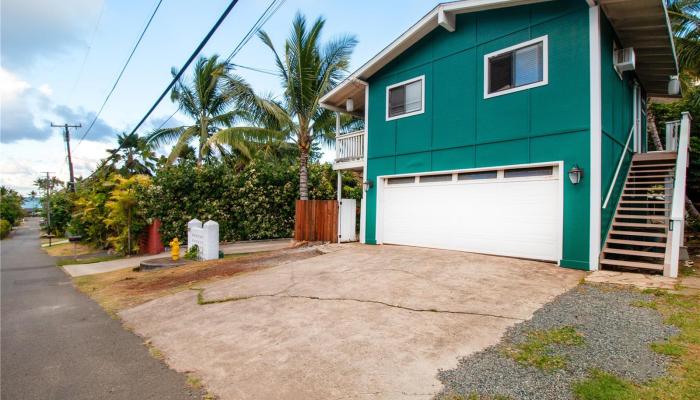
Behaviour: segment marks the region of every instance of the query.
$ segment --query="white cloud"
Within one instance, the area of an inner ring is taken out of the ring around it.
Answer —
[[[52,96],[53,92],[52,88],[47,84],[44,84],[40,86],[39,85],[38,89],[41,93],[48,97]]]
[[[25,139],[41,141],[47,140],[53,133],[50,127],[51,118],[58,123],[83,123],[83,129],[76,131],[80,136],[95,117],[95,113],[81,108],[75,109],[62,105],[55,105],[51,100],[52,89],[47,83],[36,88],[16,75],[0,67],[0,100],[2,104],[0,112],[0,142],[9,143]],[[86,140],[101,141],[111,139],[117,135],[118,131],[103,120],[98,118]]]
[[[86,46],[86,38],[102,6],[103,0],[3,0],[0,4],[0,27],[2,64],[16,70],[30,66],[39,58],[43,58],[62,53],[77,46]]]

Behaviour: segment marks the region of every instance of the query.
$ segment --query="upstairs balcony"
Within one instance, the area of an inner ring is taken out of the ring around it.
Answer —
[[[333,168],[334,170],[357,169],[362,169],[364,166],[364,152],[365,130],[359,130],[352,132],[336,136],[336,157],[334,161]]]

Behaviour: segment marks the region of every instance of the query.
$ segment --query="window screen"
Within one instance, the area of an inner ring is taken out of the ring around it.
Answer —
[[[458,180],[474,180],[493,179],[497,179],[497,171],[493,170],[494,171],[484,171],[464,173],[460,173],[458,176]]]
[[[418,80],[389,89],[389,108],[388,117],[394,117],[406,114],[421,111],[423,106],[422,103],[422,80]]]
[[[395,178],[390,178],[386,181],[389,185],[404,184],[408,184],[415,183],[415,177],[399,177]]]
[[[494,56],[489,58],[488,63],[488,81],[489,93],[493,93],[534,83],[539,82],[543,80],[543,43],[540,42],[535,44]]]
[[[421,176],[420,179],[420,183],[442,182],[452,181],[452,174],[443,174],[441,175],[431,175]]]
[[[551,176],[553,172],[553,167],[537,167],[536,168],[532,168],[512,169],[504,171],[504,178],[530,177],[545,176]]]

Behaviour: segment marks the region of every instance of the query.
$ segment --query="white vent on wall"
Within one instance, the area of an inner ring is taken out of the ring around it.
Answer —
[[[635,69],[636,56],[635,55],[634,49],[630,47],[631,48],[626,48],[615,50],[614,58],[615,62],[615,67],[619,72],[630,71]]]

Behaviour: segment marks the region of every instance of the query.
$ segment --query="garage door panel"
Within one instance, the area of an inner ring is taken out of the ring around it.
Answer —
[[[382,241],[386,243],[440,248],[550,260],[559,260],[560,210],[559,181],[554,179],[517,181],[499,180],[488,183],[454,182],[443,184],[421,184],[385,185],[382,196]]]

